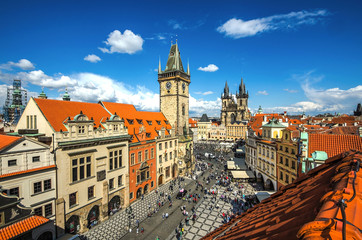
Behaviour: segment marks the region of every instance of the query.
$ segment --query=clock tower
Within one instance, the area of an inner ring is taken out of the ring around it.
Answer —
[[[177,135],[183,135],[185,130],[187,135],[189,131],[188,121],[189,117],[189,94],[190,74],[189,65],[187,66],[187,70],[185,73],[181,59],[179,50],[177,42],[173,46],[172,44],[169,54],[165,70],[162,71],[161,64],[159,60],[158,75],[158,81],[160,85],[160,110],[165,116],[175,130]]]

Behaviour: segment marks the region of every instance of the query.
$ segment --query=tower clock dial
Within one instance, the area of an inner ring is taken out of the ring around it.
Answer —
[[[166,85],[166,89],[169,90],[171,89],[171,82],[167,82]]]
[[[182,83],[182,88],[184,92],[186,88],[186,84],[184,83]]]

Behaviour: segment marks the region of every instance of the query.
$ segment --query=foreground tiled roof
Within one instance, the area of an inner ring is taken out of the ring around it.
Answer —
[[[155,139],[158,135],[156,131],[161,130],[162,126],[168,130],[172,128],[168,122],[165,116],[160,112],[155,112],[137,111],[133,105],[127,104],[107,102],[100,102],[100,106],[104,106],[104,108],[108,110],[111,114],[117,113],[120,117],[124,119],[125,126],[128,128],[128,134],[134,136],[131,142],[138,142],[139,136],[139,131],[142,126],[146,128],[146,133],[148,133],[148,137],[145,138],[148,140]],[[168,135],[167,131],[165,135]]]
[[[23,220],[10,225],[4,228],[0,229],[0,240],[4,240],[11,239],[19,235],[27,232],[35,228],[48,222],[50,220],[41,216],[32,216]]]
[[[341,199],[347,199],[345,211],[346,219],[346,231],[347,239],[362,239],[362,234],[359,229],[362,229],[362,204],[361,200],[362,194],[362,171],[357,171],[357,163],[362,164],[362,152],[350,151],[328,159],[325,163],[310,171],[305,175],[300,177],[293,183],[281,188],[278,192],[272,195],[244,213],[205,236],[203,239],[275,239],[279,240],[290,239],[342,239],[342,230],[343,222],[342,209],[338,203]],[[354,183],[355,189],[353,186],[353,180],[355,178]]]
[[[353,149],[358,150],[362,150],[362,138],[358,136],[352,135],[345,135],[325,134],[309,134],[308,147],[308,156],[311,157],[313,152],[318,151],[323,151],[327,153],[328,157],[332,157],[345,151]]]
[[[102,118],[104,122],[106,118],[111,116],[101,105],[95,103],[79,102],[58,100],[44,99],[34,98],[34,100],[50,124],[56,132],[63,131],[68,131],[63,123],[69,116],[72,119],[82,111],[89,119],[93,118],[96,127],[102,126],[101,124]]]
[[[39,171],[47,169],[55,168],[57,166],[55,165],[49,165],[51,166],[47,166],[36,168],[20,171],[15,172],[11,173],[7,173],[7,174],[0,175],[0,179],[12,176],[19,175],[23,174],[28,173]]]
[[[1,150],[6,147],[19,140],[20,138],[21,140],[21,137],[17,137],[5,135],[1,135],[0,133],[0,150]]]

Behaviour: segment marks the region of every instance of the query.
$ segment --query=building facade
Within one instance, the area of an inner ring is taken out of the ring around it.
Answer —
[[[220,140],[225,141],[226,139],[226,128],[223,124],[213,123],[211,124],[210,135],[210,139],[213,140]]]
[[[178,138],[173,134],[166,135],[166,131],[164,128],[159,131],[159,135],[156,139],[156,146],[158,159],[157,164],[157,187],[170,181],[178,176],[178,160],[177,156],[178,142]]]
[[[54,139],[51,144],[57,167],[57,180],[56,223],[59,230],[57,235],[62,235],[65,231],[70,233],[83,232],[105,219],[120,207],[129,205],[128,195],[128,168],[128,144],[130,137],[122,119],[118,115],[108,113],[100,104],[31,98],[20,119],[16,131],[29,128]],[[28,124],[28,119],[33,119],[32,124]]]
[[[25,137],[16,137],[4,135],[0,135],[0,183],[2,191],[3,192],[10,196],[16,196],[22,199],[22,203],[24,206],[32,208],[35,215],[42,216],[54,220],[55,216],[56,184],[56,168],[54,162],[53,155],[50,153],[49,146],[29,138]]]
[[[209,140],[210,138],[211,124],[213,123],[209,119],[206,114],[203,114],[201,118],[198,123],[198,140]]]
[[[138,111],[133,105],[107,102],[101,102],[100,104],[110,113],[120,113],[120,117],[125,120],[125,125],[128,129],[128,133],[131,137],[129,147],[129,198],[130,203],[141,197],[143,195],[148,193],[156,188],[160,175],[158,174],[159,168],[157,160],[160,154],[164,152],[165,149],[159,150],[159,146],[158,142],[161,138],[162,142],[174,133],[174,130],[162,112],[154,112]],[[167,159],[177,160],[177,154],[173,153],[171,155],[167,155]],[[164,136],[163,139],[161,136],[163,131]],[[179,145],[173,146],[172,150]],[[166,146],[168,150],[170,145]],[[174,177],[179,176],[176,173]],[[165,170],[168,170],[167,165]],[[177,168],[179,166],[173,166]]]
[[[293,182],[299,176],[298,172],[299,154],[299,131],[292,127],[289,127],[282,130],[281,138],[277,140],[277,156],[278,178],[278,189]]]

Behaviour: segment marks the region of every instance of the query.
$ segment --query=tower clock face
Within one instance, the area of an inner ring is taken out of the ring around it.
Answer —
[[[184,83],[182,83],[182,88],[184,92],[186,88],[186,84]]]
[[[171,89],[171,82],[167,82],[166,85],[166,89],[169,90]]]

